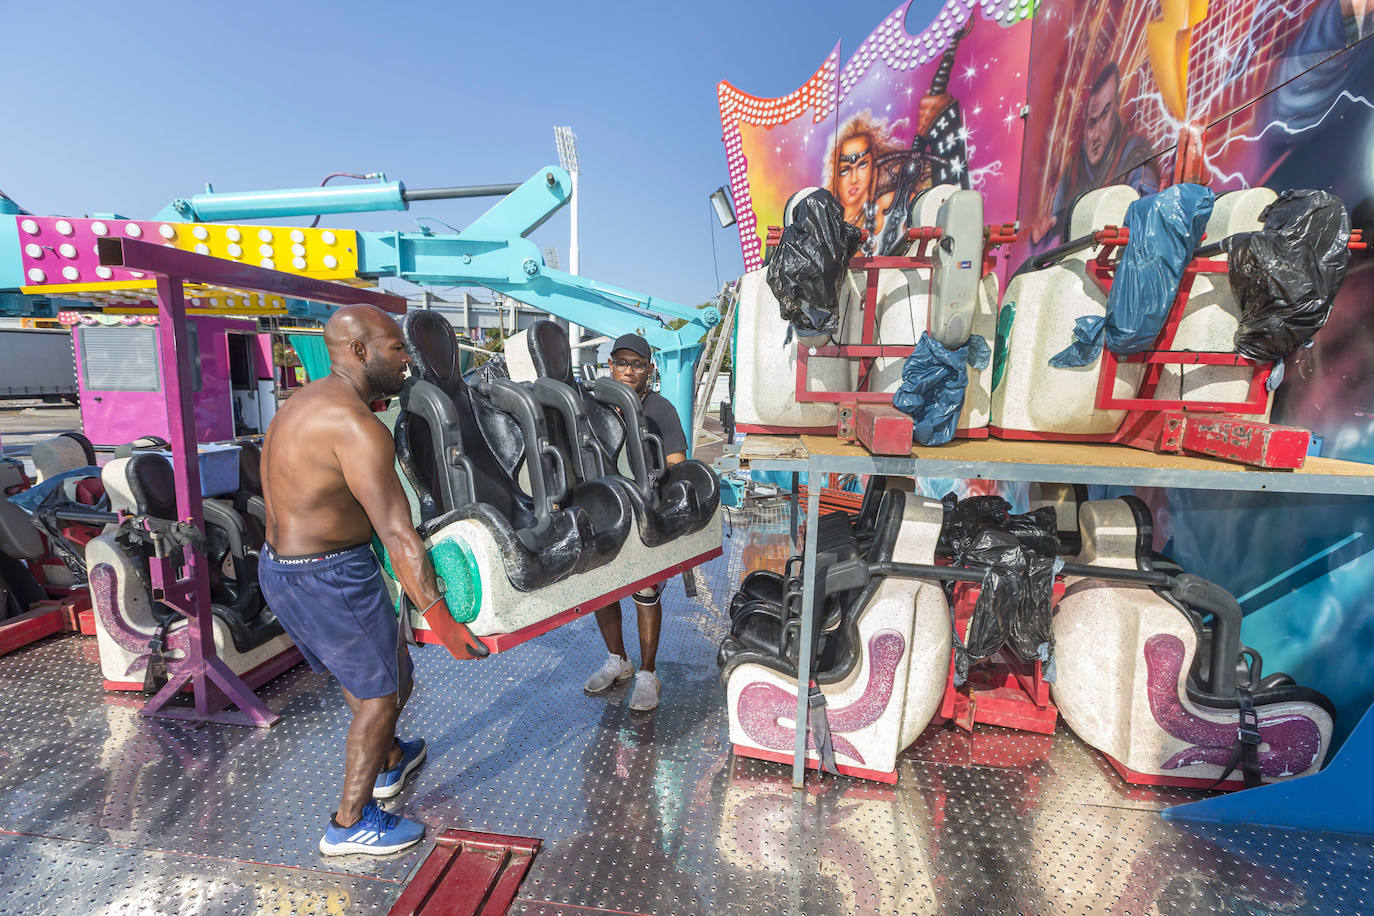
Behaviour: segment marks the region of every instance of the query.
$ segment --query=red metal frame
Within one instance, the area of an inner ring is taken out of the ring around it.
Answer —
[[[66,632],[66,617],[63,607],[55,602],[37,602],[31,610],[0,623],[0,655],[4,655],[51,635]]]
[[[1002,649],[986,661],[970,669],[967,682],[957,688],[954,683],[955,661],[951,650],[944,695],[937,715],[970,732],[977,722],[1047,735],[1054,734],[1057,718],[1057,708],[1050,698],[1049,686],[1043,677],[1042,663],[1038,660],[1028,664]],[[961,640],[966,637],[980,589],[977,583],[956,583],[952,610],[955,630]],[[1062,581],[1056,581],[1053,600],[1056,604],[1064,589]]]
[[[897,771],[880,771],[850,766],[838,763],[836,767],[841,775],[874,781],[890,785],[897,783]],[[793,754],[789,752],[775,751],[732,744],[733,751],[738,756],[786,764],[793,764]],[[805,762],[806,769],[819,770],[819,761],[808,757]]]
[[[634,593],[722,555],[724,547],[716,547],[711,550],[652,574],[606,594],[590,599],[536,623],[513,632],[480,637],[480,641],[493,653],[505,651]],[[417,642],[428,644],[440,644],[428,629],[417,629],[414,634]]]
[[[1219,784],[1212,780],[1204,778],[1195,778],[1142,773],[1132,770],[1108,754],[1102,752],[1102,757],[1106,759],[1126,783],[1135,785],[1173,787],[1193,789],[1214,789],[1220,791],[1234,791],[1244,788],[1243,776],[1234,776]]]
[[[1099,409],[1128,410],[1186,409],[1201,412],[1228,411],[1247,414],[1263,414],[1268,404],[1268,393],[1265,386],[1271,371],[1270,364],[1231,352],[1180,351],[1172,349],[1197,274],[1227,274],[1227,261],[1193,259],[1186,267],[1155,347],[1141,353],[1119,356],[1104,348],[1099,372],[1096,405]],[[1193,400],[1157,398],[1155,394],[1165,365],[1205,365],[1248,366],[1257,370],[1252,378],[1247,400],[1242,402],[1204,402]],[[1119,261],[1114,255],[1117,248],[1124,248],[1129,243],[1129,230],[1123,227],[1109,226],[1093,234],[1101,249],[1086,265],[1087,274],[1104,293],[1109,295]],[[1114,393],[1118,363],[1147,364],[1147,370],[1134,398],[1115,398]]]
[[[913,352],[914,345],[883,345],[875,343],[876,307],[879,272],[884,269],[929,269],[931,265],[929,249],[942,235],[941,229],[931,227],[916,227],[907,230],[906,238],[918,243],[915,253],[905,256],[864,256],[851,259],[848,266],[852,270],[863,270],[867,273],[861,334],[859,343],[798,348],[794,394],[797,403],[891,404],[892,393],[867,391],[872,364],[875,358],[906,358]],[[856,391],[810,391],[808,384],[810,358],[859,358],[860,383]],[[984,231],[983,276],[996,267],[994,251],[1000,245],[1015,241],[1017,237],[1015,224],[1005,223],[986,226]],[[795,433],[804,431],[794,427],[764,428],[740,424],[735,428],[747,432]],[[987,432],[979,430],[956,430],[957,437],[986,438]],[[829,428],[817,433],[834,433]]]
[[[542,843],[540,839],[462,830],[451,828],[440,834],[430,852],[389,912],[389,916],[498,916],[507,912],[514,901],[521,883]]]

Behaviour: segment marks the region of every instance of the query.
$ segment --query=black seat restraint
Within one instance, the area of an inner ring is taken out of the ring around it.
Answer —
[[[1245,788],[1254,788],[1262,783],[1258,756],[1261,740],[1257,715],[1251,691],[1248,686],[1241,685],[1236,687],[1238,704],[1238,719],[1237,738],[1233,745],[1230,757],[1222,773],[1213,784],[1212,788],[1218,787],[1239,767],[1243,776]]]
[[[808,704],[808,726],[819,756],[821,770],[836,776],[841,775],[838,770],[826,711],[826,698],[813,678],[809,683]]]

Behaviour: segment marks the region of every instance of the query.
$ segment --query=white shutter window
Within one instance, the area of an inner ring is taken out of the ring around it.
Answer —
[[[101,391],[160,391],[160,374],[156,330],[151,327],[112,327],[90,326],[81,329],[81,350],[84,384],[87,389]]]

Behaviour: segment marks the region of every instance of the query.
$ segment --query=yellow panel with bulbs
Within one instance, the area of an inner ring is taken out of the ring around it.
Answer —
[[[70,295],[82,292],[148,290],[155,286],[155,278],[140,272],[100,266],[95,260],[95,242],[106,237],[137,239],[249,265],[303,275],[322,280],[364,283],[357,275],[357,236],[353,230],[99,219],[24,217],[19,220],[22,265],[29,283],[21,289],[27,294]]]

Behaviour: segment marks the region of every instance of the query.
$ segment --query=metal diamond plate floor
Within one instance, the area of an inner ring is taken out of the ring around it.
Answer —
[[[539,837],[545,841],[512,911],[529,916],[617,914],[1237,913],[1361,913],[1374,885],[1374,846],[1253,831],[1184,832],[1160,821],[1158,809],[1196,795],[1125,787],[1106,763],[1064,729],[1051,738],[982,727],[972,736],[942,726],[929,729],[903,757],[897,786],[813,776],[806,792],[792,792],[789,767],[732,757],[714,655],[724,630],[725,606],[744,570],[786,556],[787,513],[777,505],[729,518],[726,555],[700,570],[698,598],[686,599],[679,579],[668,586],[659,666],[663,705],[652,715],[629,712],[627,688],[585,697],[580,684],[605,656],[593,621],[587,618],[483,662],[457,663],[434,647],[416,653],[418,688],[401,728],[430,740],[429,762],[391,807],[430,824]],[[383,859],[319,857],[315,845],[336,797],[347,717],[336,683],[298,667],[260,692],[284,722],[270,731],[218,726],[196,729],[139,718],[140,698],[103,693],[93,638],[53,638],[0,659],[0,914],[385,914],[429,847]]]

